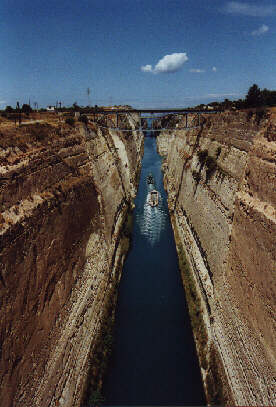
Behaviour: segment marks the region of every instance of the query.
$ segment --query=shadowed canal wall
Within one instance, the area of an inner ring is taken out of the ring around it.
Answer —
[[[135,197],[143,149],[143,134],[134,131],[128,135],[99,129],[92,124],[85,125],[76,122],[73,128],[54,116],[50,121],[37,124],[28,124],[15,129],[13,124],[1,122],[0,147],[0,209],[0,295],[1,299],[0,316],[0,407],[22,406],[27,407],[80,406],[85,387],[88,370],[92,363],[94,381],[100,382],[100,364],[95,355],[95,349],[102,332],[111,299],[114,295],[114,287],[118,281],[128,245],[128,238],[123,232],[126,218]],[[127,120],[130,130],[136,123],[138,117],[134,114]]]

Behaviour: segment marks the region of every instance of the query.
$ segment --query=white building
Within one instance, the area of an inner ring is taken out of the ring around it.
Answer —
[[[45,109],[50,112],[54,112],[55,110],[55,106],[52,106],[50,105]]]

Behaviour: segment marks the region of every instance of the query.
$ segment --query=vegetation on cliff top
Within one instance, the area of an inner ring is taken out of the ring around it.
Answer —
[[[249,89],[244,99],[240,99],[232,101],[227,99],[221,102],[216,101],[209,103],[207,107],[213,108],[214,110],[237,109],[259,108],[264,107],[269,107],[276,106],[276,90],[269,90],[265,88],[262,91],[257,84],[253,84]],[[200,104],[194,108],[202,109],[206,108],[205,104]]]

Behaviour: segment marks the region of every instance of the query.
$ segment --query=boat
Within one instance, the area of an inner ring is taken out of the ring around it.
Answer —
[[[149,174],[147,177],[147,183],[150,184],[154,184],[154,179],[152,174]]]
[[[149,205],[153,207],[158,206],[159,197],[158,192],[157,190],[152,190],[150,193],[149,199],[148,204],[149,202]]]

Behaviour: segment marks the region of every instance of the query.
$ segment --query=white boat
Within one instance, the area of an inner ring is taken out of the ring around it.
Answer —
[[[148,200],[149,205],[153,207],[158,206],[159,197],[158,192],[159,191],[153,190],[151,192],[150,190],[149,202]]]

